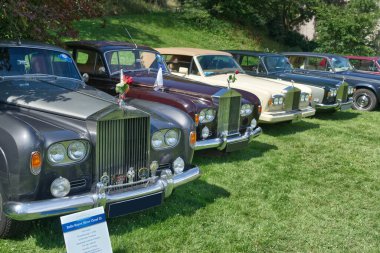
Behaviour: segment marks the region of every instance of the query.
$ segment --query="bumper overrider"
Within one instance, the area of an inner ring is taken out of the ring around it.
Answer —
[[[285,111],[275,112],[262,112],[260,118],[259,117],[259,122],[266,123],[275,123],[287,121],[298,121],[306,117],[310,117],[314,115],[315,115],[316,110],[313,108],[309,106],[309,107],[298,110],[289,111],[283,112]]]
[[[244,134],[236,136],[222,136],[217,138],[198,141],[197,141],[195,146],[195,150],[201,150],[206,149],[217,148],[221,150],[225,149],[228,145],[233,145],[241,143],[247,143],[251,142],[254,138],[259,136],[262,132],[262,131],[261,127],[257,127],[254,129],[251,127],[247,127],[246,131]]]
[[[31,220],[55,216],[59,216],[71,213],[85,210],[100,206],[106,207],[108,205],[124,202],[137,199],[144,200],[143,198],[146,197],[161,193],[165,198],[170,196],[174,188],[183,185],[200,177],[201,173],[199,167],[195,166],[180,174],[172,175],[172,173],[169,169],[161,171],[161,175],[159,177],[155,177],[152,182],[141,188],[133,188],[123,192],[109,193],[106,192],[107,187],[101,183],[97,183],[94,191],[86,194],[71,196],[67,197],[36,201],[26,202],[14,202],[12,201],[4,203],[3,210],[6,216],[15,220]]]
[[[327,104],[319,103],[315,104],[315,108],[318,110],[330,110],[328,109],[342,110],[342,111],[350,109],[353,103],[353,98],[349,98],[347,102],[339,102],[332,104]]]

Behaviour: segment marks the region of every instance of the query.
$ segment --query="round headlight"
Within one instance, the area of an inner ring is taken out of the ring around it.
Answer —
[[[206,120],[209,122],[213,121],[215,117],[215,111],[211,109],[208,109],[206,112]]]
[[[173,146],[177,144],[178,140],[178,135],[177,131],[173,130],[169,130],[165,135],[165,143],[169,146]]]
[[[185,165],[184,160],[180,157],[178,157],[178,158],[174,160],[173,165],[174,172],[175,174],[179,174],[183,172]]]
[[[204,122],[206,117],[206,113],[205,110],[201,110],[201,112],[199,114],[199,120],[202,124]]]
[[[87,152],[87,151],[86,147],[84,143],[79,141],[74,141],[76,142],[71,143],[68,148],[68,155],[72,160],[77,161],[81,160],[86,156]]]
[[[151,144],[152,142],[152,147],[156,149],[162,147],[164,143],[164,136],[162,132],[158,131],[154,133],[152,137]]]
[[[283,97],[280,97],[279,99],[279,103],[280,105],[283,104],[284,100]]]
[[[63,161],[65,157],[66,151],[65,147],[61,144],[54,144],[50,146],[48,150],[48,159],[53,163],[58,163]]]
[[[240,112],[241,117],[242,116],[246,116],[250,115],[253,111],[253,106],[249,104],[246,104],[242,105]]]
[[[277,97],[275,98],[274,99],[274,103],[273,101],[274,105],[279,105],[279,98]]]
[[[50,189],[52,195],[57,198],[66,196],[70,191],[70,182],[65,178],[61,177],[56,179],[52,182]]]
[[[251,124],[251,125],[252,128],[256,128],[257,124],[257,120],[256,119],[252,119]]]
[[[203,139],[206,139],[209,135],[209,129],[206,125],[202,130],[201,134]]]

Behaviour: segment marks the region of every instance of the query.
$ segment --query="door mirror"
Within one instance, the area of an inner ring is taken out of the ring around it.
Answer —
[[[180,67],[178,72],[181,74],[187,75],[188,73],[188,68],[184,67]]]
[[[82,76],[84,82],[87,83],[89,81],[89,77],[88,73],[84,73]]]

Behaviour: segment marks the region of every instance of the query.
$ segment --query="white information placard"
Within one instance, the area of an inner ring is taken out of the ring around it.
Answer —
[[[67,253],[112,253],[112,249],[105,215],[103,206],[92,209],[60,217]]]

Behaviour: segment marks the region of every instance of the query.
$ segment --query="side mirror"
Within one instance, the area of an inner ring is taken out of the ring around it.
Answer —
[[[82,76],[84,82],[87,83],[89,81],[89,77],[88,73],[84,73]]]
[[[187,75],[188,73],[188,68],[184,67],[180,67],[178,72],[181,74]]]

